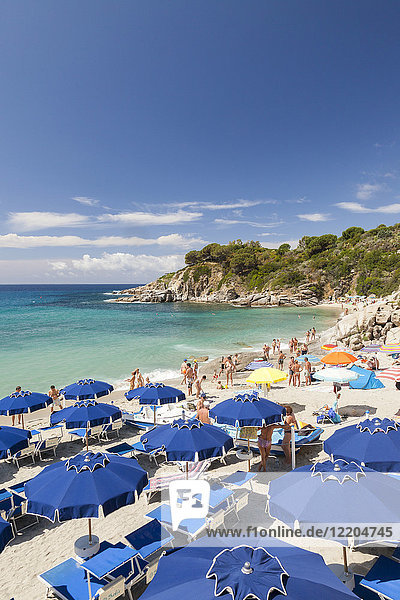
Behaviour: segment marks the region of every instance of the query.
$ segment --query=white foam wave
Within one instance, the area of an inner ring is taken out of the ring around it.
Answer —
[[[180,377],[180,371],[176,370],[168,369],[156,369],[151,371],[142,373],[144,378],[149,377],[151,382],[163,382]],[[122,379],[112,380],[109,382],[114,386],[114,390],[119,391],[125,391],[129,389],[129,382],[125,380],[129,378],[127,375],[126,379]]]

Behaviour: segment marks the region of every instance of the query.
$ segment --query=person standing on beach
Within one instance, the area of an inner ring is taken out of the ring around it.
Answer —
[[[144,379],[142,375],[139,370],[138,368],[137,370],[137,377],[136,386],[137,388],[145,386],[144,385]]]
[[[273,356],[275,354],[276,346],[276,339],[273,339],[272,342],[272,352]]]
[[[305,382],[306,386],[311,385],[311,364],[308,358],[306,357],[304,361],[304,366]]]
[[[138,370],[137,368],[135,371],[131,372],[131,378],[130,378],[125,381],[128,381],[130,386],[129,389],[129,390],[133,390],[135,387],[135,382]]]
[[[278,369],[282,371],[283,371],[284,367],[284,361],[286,357],[286,355],[281,351],[279,351],[278,360]]]
[[[279,339],[276,340],[276,346],[278,354],[280,352],[281,344],[281,340]]]
[[[313,325],[311,332],[311,341],[315,341],[316,337],[316,329]]]
[[[222,356],[220,367],[220,370],[218,374],[218,376],[219,378],[225,369],[225,364],[226,360],[224,356]]]
[[[48,396],[52,399],[53,403],[51,407],[51,413],[53,413],[56,407],[62,409],[62,404],[60,400],[60,393],[58,389],[56,389],[55,385],[51,385],[48,394]]]
[[[293,372],[294,370],[294,387],[296,387],[296,384],[299,388],[300,386],[300,374],[302,370],[302,368],[297,360],[295,360],[294,363]]]
[[[22,389],[21,386],[17,386],[15,390],[14,394],[18,395],[20,394]],[[15,420],[15,415],[13,415],[11,416],[12,426],[14,426]],[[21,414],[18,414],[18,425],[22,424],[21,423]]]
[[[184,360],[181,365],[180,371],[183,376],[183,378],[181,382],[181,385],[185,385],[186,383],[186,375],[187,363],[187,359],[184,359]]]
[[[310,332],[308,329],[305,336],[306,343],[308,344],[310,340]]]
[[[203,375],[201,379],[198,378],[200,377],[196,377],[194,383],[196,394],[196,399],[199,399],[201,395],[202,391],[202,384],[206,379],[206,375]]]
[[[234,367],[231,356],[228,356],[225,367],[227,386],[228,389],[229,385],[229,381],[231,384],[233,388],[233,375]]]
[[[206,424],[211,424],[209,416],[209,403],[208,401],[204,401],[202,406],[197,412],[197,419],[203,423]]]
[[[291,355],[288,367],[289,373],[288,386],[290,386],[292,382],[293,384],[293,386],[295,381],[294,376],[294,357],[292,356]]]
[[[194,378],[194,372],[192,366],[191,368],[191,363],[187,363],[186,375],[186,379],[188,390],[188,394],[189,396],[193,395],[192,386],[193,386]]]
[[[264,344],[263,348],[264,358],[267,362],[269,360],[270,346],[268,344]]]
[[[235,354],[233,357],[232,361],[233,367],[233,371],[236,372],[238,367],[239,359],[238,354]]]
[[[261,460],[257,470],[266,472],[266,462],[269,456],[271,450],[272,442],[272,435],[274,430],[283,426],[279,424],[274,425],[262,426],[258,436],[258,446],[260,453]]]
[[[290,465],[291,461],[291,427],[293,426],[296,428],[298,428],[297,422],[295,417],[291,406],[283,406],[286,410],[286,414],[284,422],[284,429],[283,427],[284,435],[282,441],[282,449],[285,455],[285,462]]]

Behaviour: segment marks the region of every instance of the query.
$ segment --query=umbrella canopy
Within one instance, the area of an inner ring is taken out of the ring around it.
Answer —
[[[258,392],[254,391],[237,395],[218,404],[210,410],[209,415],[218,423],[232,425],[236,427],[260,426],[281,422],[286,412],[285,408],[275,403],[264,398],[260,398]]]
[[[94,400],[83,400],[77,402],[72,406],[63,409],[54,413],[50,416],[50,423],[53,425],[64,422],[67,429],[93,427],[99,425],[106,424],[121,418],[122,416],[121,410],[116,406],[104,403],[99,403]]]
[[[129,400],[138,399],[140,404],[144,405],[146,404],[155,406],[183,401],[186,398],[185,393],[178,389],[170,386],[167,386],[162,383],[150,383],[143,386],[129,391],[125,393],[125,397]]]
[[[0,426],[0,459],[4,459],[15,454],[24,448],[28,447],[31,436],[31,432],[29,431],[14,427]]]
[[[206,537],[174,553],[160,561],[157,573],[141,597],[141,600],[172,600],[195,597],[199,600],[215,600],[215,596],[226,600],[299,600],[300,598],[310,600],[349,600],[356,597],[334,574],[326,565],[322,557],[318,554],[275,540],[271,547],[253,547],[254,540],[248,539],[241,540],[241,545],[227,548],[208,547],[208,538]],[[237,541],[228,538],[226,543]]]
[[[324,364],[335,365],[344,365],[353,363],[357,361],[357,357],[347,352],[335,352],[337,351],[326,354],[321,360]]]
[[[246,380],[247,383],[266,384],[270,385],[270,384],[279,382],[287,379],[288,375],[284,372],[274,368],[261,368],[255,370]]]
[[[324,442],[324,451],[336,459],[340,458],[349,461],[354,461],[377,471],[390,472],[400,472],[400,424],[390,419],[383,419],[376,418],[365,420],[355,425],[351,425],[337,430]]]
[[[388,379],[396,382],[400,380],[400,366],[396,366],[389,368],[379,372],[374,373],[378,379]]]
[[[256,360],[251,362],[244,368],[247,370],[253,370],[261,368],[269,368],[274,366],[271,362],[260,360],[262,361],[258,361]]]
[[[111,393],[114,389],[112,385],[102,381],[87,378],[85,379],[81,379],[76,382],[65,387],[59,392],[65,397],[63,398],[70,400],[77,400],[94,399],[102,397]]]
[[[379,351],[380,351],[381,345],[379,344],[372,344],[362,348],[359,352],[367,353],[372,352],[370,353],[375,353]]]
[[[268,511],[270,515],[293,527],[297,523],[301,526],[312,524],[334,524],[338,525],[361,524],[392,524],[400,522],[400,505],[398,501],[400,490],[400,481],[394,478],[361,466],[353,462],[338,459],[334,461],[329,460],[298,468],[270,482],[268,497]],[[346,538],[334,540],[347,545]],[[374,535],[368,531],[367,536]]]
[[[400,344],[395,343],[393,344],[382,345],[380,348],[380,351],[383,352],[391,354],[392,353],[400,353]]]
[[[19,392],[15,392],[5,397],[0,400],[0,415],[13,415],[25,413],[30,413],[46,407],[53,402],[51,398],[48,395],[40,393],[28,391],[21,391]]]
[[[2,552],[9,541],[10,541],[14,538],[11,524],[0,517],[0,552]]]
[[[316,372],[313,375],[314,378],[323,381],[338,383],[346,383],[358,379],[359,374],[346,368],[333,367],[331,368],[326,368]]]
[[[306,355],[302,355],[296,358],[296,360],[300,361],[305,361],[306,357],[309,361],[309,362],[314,363],[320,362],[320,358],[314,355],[310,354],[304,354]]]
[[[99,517],[101,512],[106,516],[121,507],[134,503],[148,481],[147,473],[140,467],[136,460],[122,457],[114,454],[86,452],[64,461],[57,462],[46,467],[35,477],[26,483],[24,488],[27,501],[27,512],[45,517],[52,521],[59,520],[60,522],[74,519]]]
[[[165,452],[168,461],[196,462],[211,458],[223,456],[233,447],[233,439],[222,430],[214,426],[208,424],[204,424],[200,421],[196,419],[189,421],[179,419],[167,424],[156,426],[140,437],[146,451],[152,451],[161,450]]]
[[[337,345],[335,344],[329,344],[329,343],[321,346],[321,349],[324,350],[328,351],[333,349],[337,348]]]

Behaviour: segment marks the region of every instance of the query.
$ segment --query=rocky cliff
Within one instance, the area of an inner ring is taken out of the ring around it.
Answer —
[[[115,302],[176,302],[180,301],[201,302],[228,302],[238,306],[269,306],[292,305],[301,306],[314,305],[318,303],[318,299],[309,285],[303,284],[289,291],[281,290],[254,292],[250,292],[239,276],[232,274],[227,279],[220,265],[216,263],[209,263],[202,265],[190,266],[175,273],[165,275],[153,282],[140,287],[124,290],[123,296],[116,298]]]

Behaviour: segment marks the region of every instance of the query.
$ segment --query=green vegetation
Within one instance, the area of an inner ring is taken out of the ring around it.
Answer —
[[[349,292],[361,294],[388,294],[400,287],[400,223],[389,227],[381,225],[371,231],[365,231],[360,227],[350,227],[344,231],[340,237],[332,234],[325,234],[321,236],[306,236],[301,239],[297,248],[292,250],[288,244],[283,244],[277,249],[266,249],[257,241],[244,242],[239,239],[224,245],[215,243],[209,244],[199,251],[192,250],[185,257],[187,267],[184,274],[184,282],[190,277],[197,283],[203,275],[212,276],[212,265],[218,265],[222,274],[217,286],[241,284],[249,290],[277,289],[294,288],[303,284],[309,287],[320,298],[330,295],[334,289],[340,294]]]

